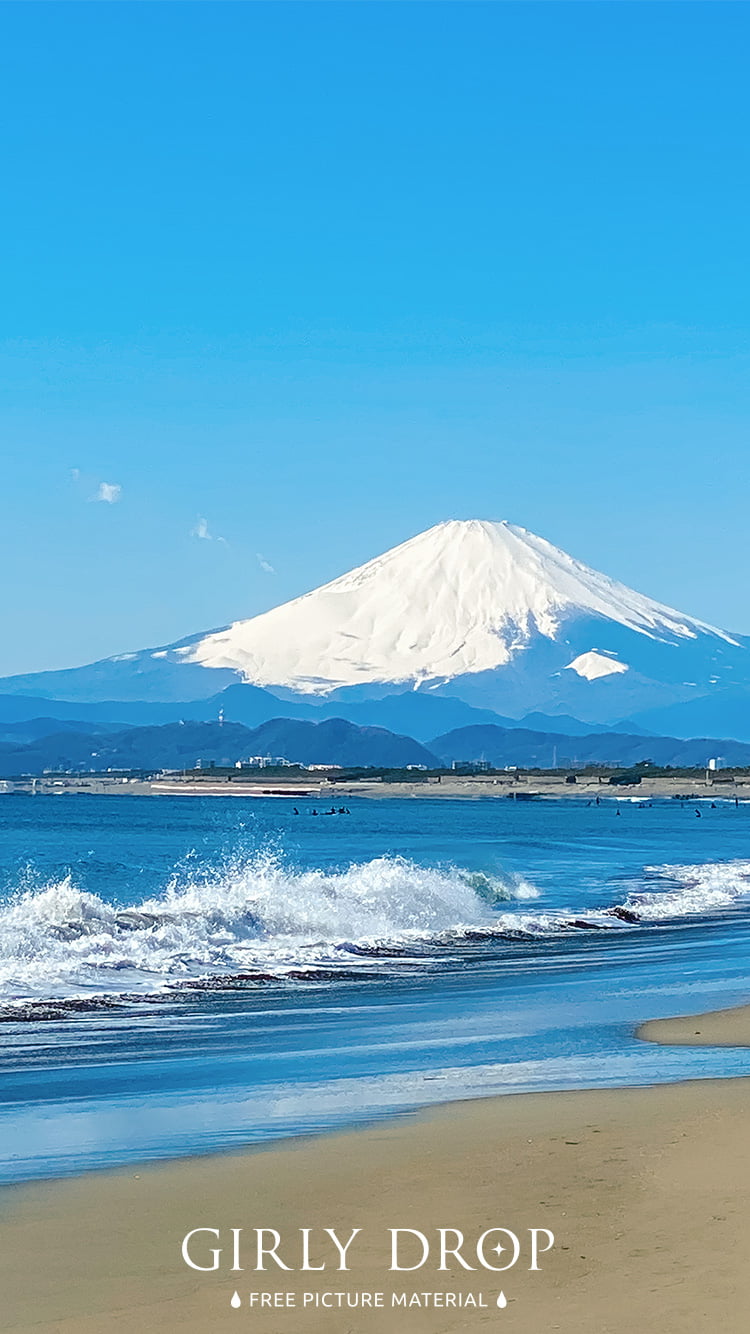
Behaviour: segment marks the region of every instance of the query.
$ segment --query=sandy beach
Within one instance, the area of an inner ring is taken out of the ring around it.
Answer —
[[[677,801],[750,801],[750,770],[719,777],[701,772],[645,775],[640,783],[622,786],[610,785],[608,770],[601,775],[561,770],[541,773],[530,771],[502,774],[446,774],[439,778],[392,781],[368,778],[330,781],[319,773],[296,777],[249,778],[232,774],[221,778],[169,775],[149,779],[102,775],[53,775],[0,782],[0,795],[11,792],[118,796],[195,797],[219,797],[250,800],[272,799],[287,803],[300,803],[336,806],[351,799],[501,799],[508,801],[552,798],[586,802],[645,802],[656,799],[673,799]]]
[[[598,777],[577,774],[575,783],[567,783],[565,772],[555,774],[524,773],[519,780],[489,776],[452,776],[443,778],[440,783],[374,783],[349,789],[353,795],[380,799],[396,797],[442,798],[526,800],[535,797],[585,801],[645,801],[656,799],[727,801],[737,799],[741,801],[750,799],[750,783],[745,775],[731,781],[712,782],[703,775],[676,776],[660,775],[644,778],[640,784],[623,786],[610,785],[607,778],[600,782]]]
[[[643,1040],[657,1043],[693,1046],[750,1046],[750,1004],[729,1009],[647,1022],[638,1029],[637,1036]]]
[[[750,1078],[632,1089],[510,1096],[454,1105],[402,1120],[258,1151],[211,1157],[5,1189],[0,1197],[0,1271],[3,1329],[22,1334],[216,1334],[250,1327],[272,1334],[309,1329],[312,1334],[406,1331],[434,1334],[505,1327],[528,1334],[557,1330],[565,1334],[705,1334],[716,1329],[741,1334],[750,1319],[750,1210]],[[493,1227],[515,1231],[524,1247],[518,1265],[502,1275],[481,1270],[437,1273],[434,1252],[418,1273],[390,1273],[389,1228],[419,1229],[435,1245],[438,1227],[463,1230],[469,1259],[478,1234]],[[255,1253],[247,1246],[245,1273],[198,1273],[183,1265],[180,1240],[193,1228],[218,1228],[223,1239],[196,1238],[196,1260],[208,1264],[208,1247],[231,1243],[230,1228],[242,1228],[249,1239],[256,1227],[278,1228],[292,1272],[254,1273]],[[750,1008],[645,1026],[643,1036],[672,1041],[748,1041]],[[333,1256],[319,1242],[328,1226],[347,1239],[352,1228],[361,1228],[346,1276],[332,1270]],[[477,1306],[426,1305],[391,1308],[392,1293],[473,1294]],[[324,1293],[363,1294],[383,1293],[384,1308],[324,1309],[314,1304]],[[536,1272],[529,1272],[528,1229],[551,1229],[557,1241]],[[299,1274],[299,1230],[313,1229],[312,1264],[328,1259],[328,1272]],[[249,1309],[250,1292],[294,1294],[292,1309]],[[238,1311],[229,1305],[236,1289],[244,1302]],[[496,1304],[501,1290],[509,1303],[503,1311]]]

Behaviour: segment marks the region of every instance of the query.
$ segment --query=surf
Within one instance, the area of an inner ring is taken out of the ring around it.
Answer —
[[[436,967],[493,941],[522,942],[661,926],[727,911],[750,893],[750,860],[644,867],[637,884],[616,901],[569,908],[535,906],[542,892],[519,872],[496,874],[449,865],[427,865],[390,853],[336,868],[300,867],[276,848],[183,861],[168,876],[163,890],[130,904],[113,903],[77,884],[71,873],[36,884],[29,870],[0,911],[0,1016],[55,1016],[37,1007],[61,1002],[94,1009],[119,1000],[157,999],[183,988],[212,991],[277,982],[290,985],[353,981],[392,972]]]

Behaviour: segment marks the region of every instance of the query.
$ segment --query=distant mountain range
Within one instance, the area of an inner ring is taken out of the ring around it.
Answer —
[[[657,765],[679,768],[705,767],[710,759],[720,759],[725,766],[750,766],[750,744],[712,739],[683,740],[671,737],[645,737],[614,733],[574,736],[545,733],[518,728],[512,730],[492,725],[458,729],[433,740],[429,748],[443,763],[484,761],[496,768],[509,766],[549,768],[591,764],[625,768],[647,760]]]
[[[750,765],[750,745],[709,739],[686,741],[674,738],[636,736],[605,731],[581,736],[483,724],[455,729],[437,737],[426,746],[413,738],[382,728],[358,725],[343,719],[307,720],[275,718],[251,729],[239,723],[186,721],[105,731],[100,723],[78,724],[78,730],[55,731],[23,740],[4,739],[0,744],[0,778],[42,774],[46,771],[103,772],[110,770],[173,770],[204,765],[230,766],[253,757],[277,758],[303,765],[317,764],[351,768],[404,768],[411,766],[438,768],[457,763],[485,762],[498,769],[507,766],[554,768],[588,764],[627,766],[646,760],[675,767],[704,767],[712,757],[732,766]],[[32,730],[50,724],[50,720],[35,720]]]
[[[87,703],[0,694],[0,740],[16,736],[30,739],[58,730],[117,730],[129,725],[156,725],[169,722],[226,720],[252,727],[279,716],[319,721],[329,717],[342,717],[361,726],[378,726],[425,741],[438,733],[459,727],[489,723],[510,727],[523,726],[575,735],[597,731],[628,730],[640,733],[643,729],[625,724],[612,728],[583,722],[567,715],[550,716],[535,712],[518,721],[449,697],[412,693],[394,694],[361,702],[337,700],[312,703],[297,699],[281,700],[268,690],[248,685],[233,685],[209,699],[182,703],[111,701]],[[46,725],[58,721],[59,727]]]
[[[26,744],[0,743],[0,777],[6,778],[23,774],[41,774],[44,770],[102,772],[112,769],[180,769],[202,764],[231,765],[254,756],[283,758],[301,764],[325,764],[344,767],[405,767],[409,765],[436,765],[436,757],[417,741],[379,728],[358,726],[337,718],[316,723],[300,720],[275,719],[251,730],[241,724],[189,722],[130,728],[104,735],[69,731],[35,739]]]
[[[279,716],[311,721],[340,716],[360,726],[379,726],[423,741],[454,729],[481,725],[514,726],[531,721],[535,730],[589,734],[600,729],[683,737],[717,735],[750,742],[750,638],[725,631],[656,602],[599,573],[526,530],[504,522],[469,520],[442,523],[324,586],[264,614],[163,646],[121,655],[77,668],[0,679],[0,720],[19,722],[43,716],[75,721],[142,725],[216,718],[221,707],[226,719],[254,727]]]

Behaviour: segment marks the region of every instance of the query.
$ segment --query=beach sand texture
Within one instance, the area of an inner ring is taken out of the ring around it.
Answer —
[[[559,1331],[563,1334],[744,1334],[750,1323],[750,1078],[644,1088],[510,1096],[447,1106],[415,1117],[273,1148],[5,1189],[0,1198],[0,1328],[20,1334],[220,1334],[250,1329],[270,1334],[350,1334],[506,1330],[524,1334]],[[231,1227],[273,1227],[294,1240],[300,1227],[362,1230],[350,1273],[197,1274],[180,1261],[182,1235],[196,1227],[218,1227],[228,1242]],[[528,1228],[550,1228],[557,1238],[539,1273],[528,1272],[528,1257],[507,1273],[437,1273],[432,1258],[418,1273],[390,1274],[387,1228],[417,1228],[434,1238],[437,1227],[458,1227],[472,1240],[487,1227],[506,1227],[523,1236]],[[486,1309],[249,1310],[248,1293],[261,1292],[384,1292],[449,1292],[484,1294]],[[734,1010],[726,1020],[732,1038],[740,1031]],[[714,1041],[721,1032],[720,1016],[709,1016]],[[239,1311],[229,1305],[235,1288],[244,1300]],[[503,1289],[509,1304],[499,1311],[495,1299]],[[693,1018],[674,1022],[679,1025],[702,1026]]]
[[[685,1016],[647,1022],[638,1029],[637,1036],[642,1040],[663,1044],[697,1046],[750,1046],[750,1006],[744,1005],[730,1009],[710,1012],[699,1015]]]

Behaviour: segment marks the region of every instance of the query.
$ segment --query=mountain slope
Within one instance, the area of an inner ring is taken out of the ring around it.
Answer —
[[[485,673],[507,666],[538,637],[553,642],[570,615],[613,622],[622,629],[670,645],[708,635],[718,646],[738,646],[731,636],[655,602],[582,565],[541,538],[509,524],[474,520],[443,523],[317,590],[262,615],[214,633],[181,650],[186,662],[221,670],[232,670],[259,685],[282,686],[310,694],[327,693],[333,688],[387,682],[420,685]],[[630,670],[609,648],[593,644],[566,660],[564,668],[588,683]]]
[[[105,772],[112,769],[147,770],[193,768],[196,763],[226,765],[257,755],[283,758],[302,764],[327,764],[345,767],[400,768],[412,765],[435,767],[455,761],[485,760],[495,766],[562,767],[572,763],[628,766],[647,759],[659,765],[703,767],[711,757],[720,757],[725,765],[750,766],[750,745],[712,739],[686,741],[670,737],[647,737],[610,733],[575,736],[491,725],[466,726],[436,738],[429,747],[381,728],[360,727],[338,718],[318,722],[274,718],[251,730],[237,723],[192,722],[130,728],[114,734],[54,733],[25,743],[0,743],[0,779],[50,771]]]
[[[74,720],[66,720],[53,717],[36,717],[29,720],[4,723],[0,721],[0,741],[19,746],[56,734],[67,733],[85,734],[91,736],[110,733],[124,729],[124,724],[120,723],[116,725],[94,721]]]
[[[432,741],[429,748],[445,763],[486,761],[493,767],[518,766],[547,768],[569,766],[573,764],[600,764],[610,766],[627,766],[646,761],[662,766],[703,768],[712,757],[720,757],[725,765],[742,767],[750,765],[750,745],[737,742],[708,739],[683,740],[672,737],[647,737],[613,733],[598,733],[586,736],[555,735],[518,728],[511,730],[490,725],[459,729]]]
[[[707,733],[719,736],[732,736],[739,740],[750,742],[750,694],[741,687],[731,687],[711,694],[644,713],[639,720],[646,727],[654,731],[667,731],[681,737],[688,737]]]
[[[110,769],[168,769],[193,768],[197,762],[229,765],[252,756],[280,757],[300,764],[327,764],[348,767],[405,767],[411,764],[435,766],[436,758],[413,738],[397,735],[380,728],[362,728],[337,718],[317,723],[276,718],[252,730],[235,723],[175,723],[152,727],[133,727],[119,733],[103,736],[75,733],[54,734],[23,745],[0,744],[0,778],[42,773],[46,770],[104,772]]]
[[[169,646],[123,655],[87,667],[0,680],[0,694],[39,694],[73,701],[193,701],[208,698],[237,682],[283,701],[290,714],[321,705],[339,712],[396,693],[450,698],[515,720],[531,712],[570,715],[586,723],[611,725],[634,716],[734,690],[743,704],[750,700],[750,641],[662,605],[593,570],[527,530],[506,523],[472,520],[444,522],[326,585],[262,615]],[[417,730],[416,708],[405,703],[399,714],[404,731]]]
[[[514,721],[489,710],[476,709],[452,697],[411,691],[363,701],[332,698],[294,697],[283,701],[269,691],[246,684],[236,684],[207,699],[168,703],[108,700],[90,703],[46,699],[38,696],[0,695],[0,737],[16,731],[27,740],[61,731],[122,731],[126,725],[151,726],[180,721],[216,721],[221,713],[226,720],[254,727],[279,716],[317,721],[339,716],[359,725],[380,727],[424,741],[432,735],[461,726],[489,722],[512,726]],[[576,730],[586,730],[585,724],[569,719]]]
[[[425,747],[410,737],[396,734],[380,727],[358,726],[340,718],[331,718],[318,723],[280,718],[266,722],[252,732],[253,742],[259,748],[258,752],[284,756],[304,764],[321,763],[335,764],[345,767],[404,767],[411,765],[435,766],[435,756]]]

